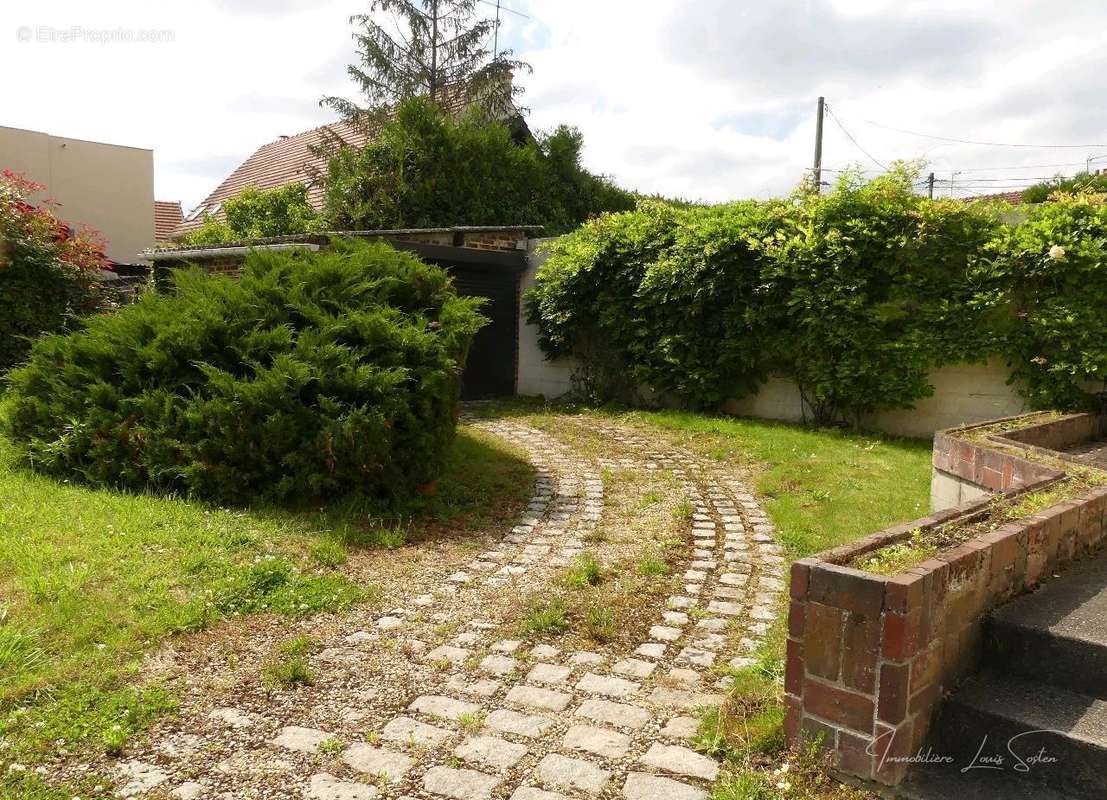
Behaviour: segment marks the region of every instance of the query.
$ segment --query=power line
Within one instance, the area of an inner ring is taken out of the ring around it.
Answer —
[[[895,132],[939,141],[984,146],[1038,149],[1096,149],[1107,148],[1107,144],[1037,144],[997,142],[963,139],[917,132],[886,125],[871,120],[861,119],[864,123]]]
[[[880,167],[886,171],[889,169],[886,165],[878,160],[862,147],[848,130],[844,126],[828,104],[826,104],[826,110],[838,126],[846,136],[854,145],[860,151]]]

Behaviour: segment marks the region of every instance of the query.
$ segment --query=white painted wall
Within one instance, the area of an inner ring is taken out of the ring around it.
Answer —
[[[948,365],[934,370],[929,377],[935,394],[917,402],[914,409],[887,411],[868,416],[863,421],[864,427],[904,436],[926,437],[942,429],[1025,412],[1027,408],[1014,386],[1007,384],[1009,372],[1003,360],[994,359],[984,364],[966,364]],[[771,378],[757,395],[726,402],[724,411],[735,415],[795,422],[803,418],[799,391],[793,382],[782,378]]]
[[[517,394],[529,396],[542,395],[549,399],[559,397],[571,391],[572,359],[549,360],[539,347],[537,326],[527,324],[525,309],[521,309],[519,323],[519,334]],[[534,239],[528,241],[528,266],[521,278],[520,290],[523,294],[534,285],[536,272],[547,257],[537,249],[539,244],[550,239]]]

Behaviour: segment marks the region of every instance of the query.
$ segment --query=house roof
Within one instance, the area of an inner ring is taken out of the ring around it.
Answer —
[[[964,202],[995,201],[1000,201],[1018,205],[1025,203],[1023,190],[1012,191],[983,195],[970,196],[962,198]]]
[[[155,241],[166,241],[177,226],[183,222],[183,211],[180,201],[160,201],[154,200]]]
[[[259,148],[227,177],[171,234],[175,237],[200,227],[206,214],[222,219],[222,203],[238,194],[249,185],[261,190],[277,188],[295,182],[305,183],[308,187],[308,200],[315,209],[322,208],[323,188],[313,177],[316,170],[322,170],[327,162],[312,152],[312,148],[324,143],[325,133],[329,131],[355,147],[363,145],[368,138],[364,128],[346,120],[318,127],[292,136],[284,136]]]

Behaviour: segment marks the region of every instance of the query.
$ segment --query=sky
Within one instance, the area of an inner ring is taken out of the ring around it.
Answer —
[[[817,97],[826,96],[824,179],[854,164],[877,175],[896,159],[921,159],[937,176],[937,193],[964,196],[1019,187],[1041,177],[1107,167],[1107,120],[1103,116],[1107,4],[1097,0],[774,0],[503,0],[501,41],[534,68],[520,80],[533,131],[568,123],[583,131],[585,165],[629,189],[706,201],[787,195],[812,167]],[[344,72],[354,53],[348,16],[367,10],[368,0],[43,0],[0,5],[0,124],[154,150],[156,198],[182,201],[187,212],[260,145],[332,120],[318,99],[327,93],[357,97]],[[494,15],[494,4],[480,0],[480,8]]]

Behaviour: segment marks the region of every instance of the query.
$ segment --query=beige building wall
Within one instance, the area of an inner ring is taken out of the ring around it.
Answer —
[[[549,399],[557,398],[569,392],[572,387],[571,379],[573,368],[573,361],[565,359],[549,361],[538,345],[538,328],[526,322],[525,306],[521,301],[520,310],[518,343],[518,358],[516,390],[519,395],[528,396],[542,395]],[[536,273],[547,257],[540,249],[543,239],[528,240],[528,265],[520,280],[520,291],[522,296],[534,285]]]
[[[84,225],[97,229],[107,241],[106,253],[111,260],[122,263],[140,262],[139,253],[155,243],[154,220],[153,155],[152,150],[59,137],[40,132],[4,127],[0,127],[0,168],[18,172],[47,187],[41,198],[52,197],[59,204],[55,213],[74,228]]]

